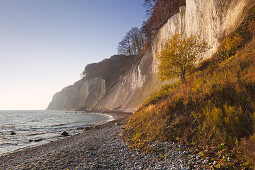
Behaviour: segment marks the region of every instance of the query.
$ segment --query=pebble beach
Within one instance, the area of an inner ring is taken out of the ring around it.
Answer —
[[[24,149],[1,155],[0,158],[0,169],[13,169],[17,170],[24,169],[199,169],[208,163],[208,160],[204,160],[194,153],[191,148],[185,146],[172,143],[162,142],[156,142],[150,145],[155,151],[155,152],[148,154],[143,153],[130,149],[123,139],[121,137],[121,131],[124,125],[127,114],[120,115],[118,114],[113,114],[116,120],[107,123],[103,125],[96,126],[92,128],[85,128],[83,133],[69,137],[65,137],[62,139],[38,146]]]

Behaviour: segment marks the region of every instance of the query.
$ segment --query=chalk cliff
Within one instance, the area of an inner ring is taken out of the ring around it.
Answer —
[[[143,56],[134,56],[130,57],[124,56],[114,56],[99,63],[87,65],[84,71],[84,78],[74,84],[63,89],[62,91],[55,94],[48,108],[49,109],[68,110],[89,110],[93,109],[104,110],[112,110],[117,109],[132,110],[142,104],[150,94],[152,92],[158,89],[163,83],[157,77],[157,61],[155,57],[155,54],[160,51],[168,38],[177,33],[182,33],[186,35],[196,34],[201,36],[211,47],[204,55],[204,59],[208,58],[214,53],[215,53],[220,43],[222,37],[235,29],[241,22],[247,5],[254,0],[225,0],[221,1],[217,0],[187,0],[186,6],[180,7],[179,12],[170,18],[167,23],[163,25],[156,35],[153,38],[151,45],[147,49]]]

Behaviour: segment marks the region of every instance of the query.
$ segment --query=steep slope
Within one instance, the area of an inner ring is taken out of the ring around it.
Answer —
[[[252,2],[251,0],[227,0],[223,1],[213,0],[209,1],[205,0],[190,0],[186,2],[186,6],[180,7],[179,12],[170,18],[167,23],[163,25],[153,39],[150,47],[148,47],[144,55],[135,59],[125,72],[120,73],[111,80],[107,77],[103,76],[104,71],[102,72],[97,72],[95,67],[87,66],[84,72],[87,76],[73,85],[66,88],[54,96],[52,101],[49,105],[48,109],[66,109],[64,110],[91,109],[111,110],[116,109],[131,109],[136,108],[146,100],[150,93],[158,89],[164,83],[159,81],[157,77],[157,61],[155,58],[155,54],[160,51],[167,39],[173,34],[180,33],[187,35],[195,34],[206,40],[211,47],[204,55],[205,59],[210,57],[217,50],[221,38],[232,31],[238,26],[242,19],[248,4]],[[116,74],[116,72],[121,71],[107,66],[109,75]],[[104,67],[105,62],[101,62],[99,67]],[[124,56],[120,59],[126,60]]]
[[[238,27],[224,38],[216,53],[211,58],[204,61],[194,70],[191,72],[184,83],[178,83],[166,86],[150,97],[148,101],[128,119],[123,135],[132,146],[140,148],[147,149],[150,142],[157,140],[178,142],[195,145],[197,148],[201,149],[200,156],[212,158],[204,169],[212,169],[216,168],[225,169],[254,169],[250,166],[251,162],[255,167],[255,115],[255,22],[255,2],[250,1],[245,18]]]

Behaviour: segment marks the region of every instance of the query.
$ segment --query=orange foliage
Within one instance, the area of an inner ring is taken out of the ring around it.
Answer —
[[[153,7],[148,10],[148,14],[150,15],[147,21],[145,21],[142,28],[146,35],[149,36],[153,35],[163,24],[165,24],[170,17],[179,12],[179,7],[187,5],[186,4],[186,0],[154,0],[153,3],[154,4]],[[148,3],[151,2],[149,1],[151,0],[144,1]]]

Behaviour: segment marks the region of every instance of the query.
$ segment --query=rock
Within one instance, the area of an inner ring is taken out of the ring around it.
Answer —
[[[37,139],[33,140],[31,139],[29,140],[30,144],[32,142],[39,142],[43,140],[44,139],[39,138],[41,139]]]
[[[90,126],[86,127],[85,126],[84,130],[91,130],[93,128]]]
[[[117,122],[116,124],[115,122],[115,126],[119,126],[121,124]]]
[[[65,131],[60,135],[65,136],[69,136],[69,134]]]
[[[39,142],[43,140],[44,139],[35,139],[34,142]]]
[[[13,131],[9,134],[12,135],[16,135],[16,132]]]

